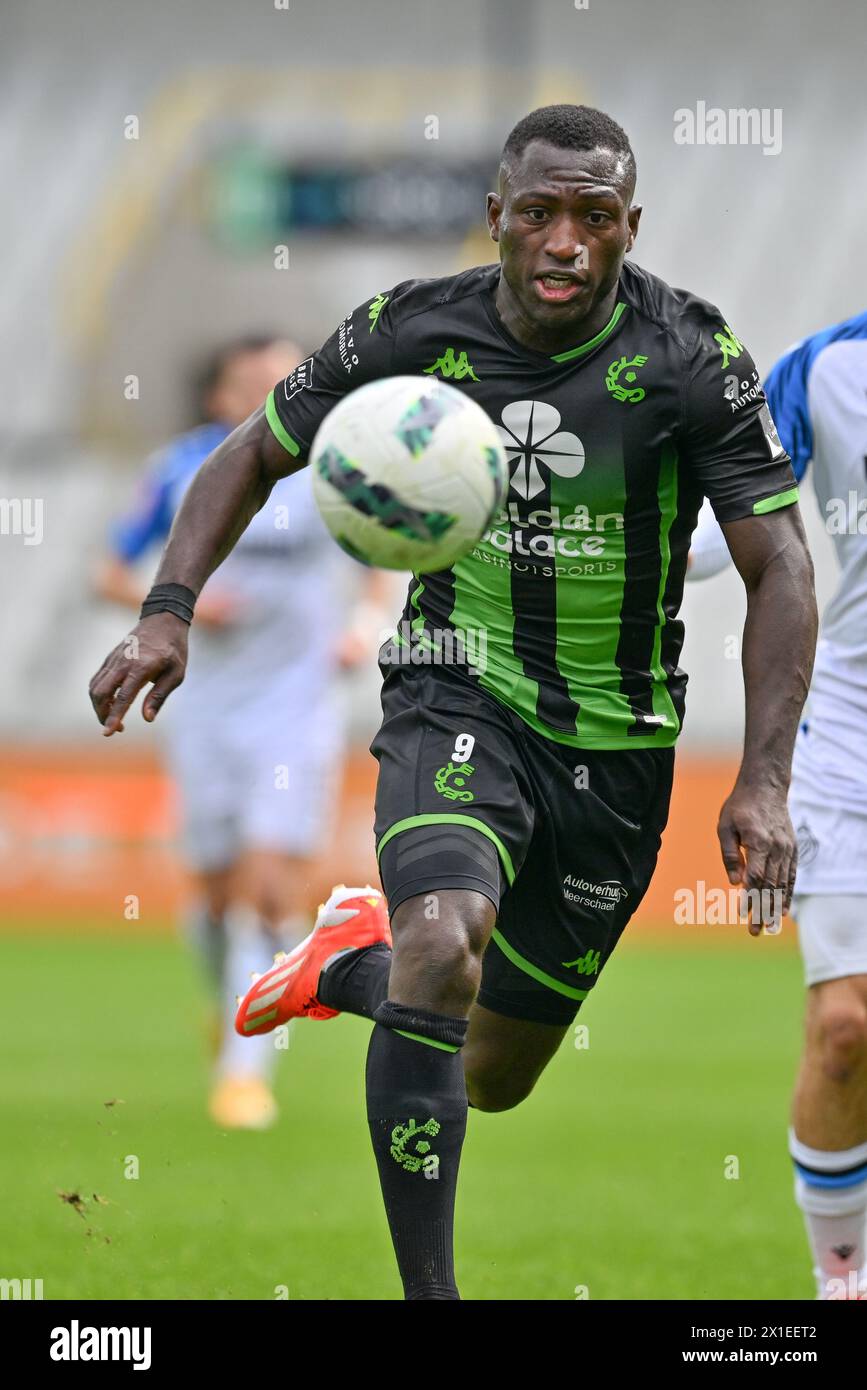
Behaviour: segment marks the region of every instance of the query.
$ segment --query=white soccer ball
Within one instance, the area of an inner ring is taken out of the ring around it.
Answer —
[[[364,385],[344,398],[324,419],[315,437],[310,456],[315,496],[322,516],[332,536],[345,551],[365,564],[391,569],[430,572],[447,568],[475,546],[504,500],[509,480],[508,466],[496,427],[481,407],[457,389],[437,379],[420,376],[395,376]]]

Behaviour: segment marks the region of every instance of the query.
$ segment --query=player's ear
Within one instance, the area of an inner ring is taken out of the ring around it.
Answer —
[[[503,204],[502,198],[497,193],[488,193],[486,201],[486,218],[490,236],[494,242],[499,242],[499,227]]]
[[[628,210],[627,219],[629,227],[629,234],[626,246],[626,252],[630,251],[633,247],[638,234],[639,224],[642,211],[642,205],[634,205]]]

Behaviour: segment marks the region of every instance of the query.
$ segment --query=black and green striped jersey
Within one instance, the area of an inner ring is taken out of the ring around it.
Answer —
[[[542,735],[576,747],[607,749],[672,745],[682,724],[686,676],[678,665],[684,627],[678,619],[690,540],[703,496],[708,496],[719,521],[726,522],[791,504],[798,498],[790,461],[778,438],[751,356],[714,306],[626,262],[611,319],[592,339],[551,357],[522,345],[506,330],[494,306],[499,266],[480,267],[449,278],[402,283],[354,311],[320,349],[272,392],[266,410],[273,432],[294,456],[305,457],[321,420],[343,395],[367,381],[389,375],[422,374],[445,379],[479,403],[498,426],[510,464],[511,480],[506,503],[476,547],[450,570],[413,576],[404,617],[413,635],[441,645],[441,634],[473,635],[476,654],[484,645],[484,659],[460,670],[458,678],[476,680]]]

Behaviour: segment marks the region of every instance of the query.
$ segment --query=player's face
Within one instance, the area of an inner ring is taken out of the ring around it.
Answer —
[[[509,170],[500,193],[488,196],[488,224],[492,237],[499,244],[503,275],[521,318],[541,332],[566,336],[592,314],[616,286],[625,254],[634,245],[641,209],[629,206],[630,189],[627,171],[620,157],[605,149],[572,152],[534,140]]]
[[[288,342],[275,342],[264,349],[239,353],[228,361],[217,386],[211,394],[208,404],[211,417],[234,427],[242,423],[255,411],[259,409],[276,383],[289,375],[302,359],[302,353],[296,345]]]

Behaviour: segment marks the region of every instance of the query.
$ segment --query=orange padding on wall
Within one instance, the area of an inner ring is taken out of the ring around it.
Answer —
[[[3,925],[106,926],[127,921],[158,930],[169,929],[188,886],[177,848],[177,809],[171,785],[152,754],[124,748],[120,740],[95,740],[92,745],[70,748],[0,749],[0,919]],[[674,924],[675,893],[703,881],[709,888],[726,886],[715,831],[720,806],[731,788],[737,768],[733,760],[679,756],[671,816],[656,876],[633,927],[698,932]],[[377,882],[372,836],[376,764],[365,748],[352,751],[345,766],[338,816],[309,881],[309,906],[314,908],[333,882]],[[732,935],[731,929],[719,928],[712,935]]]

